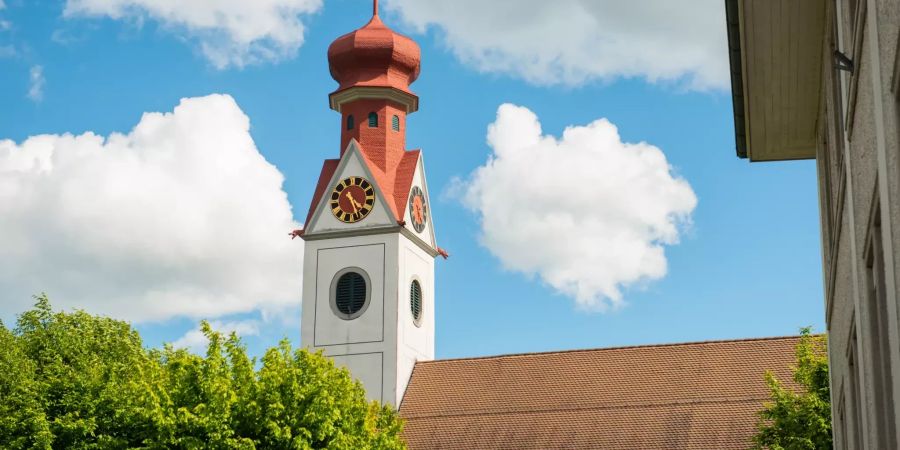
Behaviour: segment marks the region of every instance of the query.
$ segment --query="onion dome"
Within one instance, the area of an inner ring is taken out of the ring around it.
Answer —
[[[420,48],[413,40],[390,29],[378,18],[376,1],[372,19],[361,28],[337,38],[329,47],[328,52],[329,67],[331,75],[340,85],[336,92],[355,87],[375,87],[394,88],[410,94],[409,85],[416,80],[420,71]]]

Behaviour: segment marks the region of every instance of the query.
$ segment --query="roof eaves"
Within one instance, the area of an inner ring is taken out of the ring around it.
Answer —
[[[747,158],[745,111],[745,102],[743,90],[743,76],[739,5],[739,0],[725,0],[726,19],[731,81],[735,139],[737,156],[741,158]]]

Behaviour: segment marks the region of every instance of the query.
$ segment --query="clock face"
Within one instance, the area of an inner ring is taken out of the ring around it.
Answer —
[[[417,186],[412,189],[412,190],[409,202],[409,215],[413,226],[416,232],[421,233],[424,229],[428,218],[427,205],[423,191]]]
[[[330,205],[333,215],[339,220],[346,223],[355,223],[365,218],[372,211],[375,201],[375,193],[374,186],[368,181],[361,177],[352,176],[344,179],[337,184],[333,190],[330,201]]]

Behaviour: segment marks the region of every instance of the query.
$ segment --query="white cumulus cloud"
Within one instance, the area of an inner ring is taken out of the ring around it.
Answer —
[[[208,323],[212,329],[221,333],[226,336],[233,332],[242,338],[249,336],[255,336],[259,334],[259,322],[255,320],[240,320],[238,321],[212,321]],[[209,341],[203,333],[199,324],[198,326],[190,330],[181,337],[171,343],[174,348],[184,348],[192,352],[199,354],[205,353]]]
[[[161,320],[177,316],[213,318],[251,310],[293,307],[299,303],[302,244],[287,237],[287,232],[299,225],[293,219],[280,172],[259,153],[249,133],[249,119],[229,95],[213,95],[182,100],[172,113],[146,113],[128,134],[114,133],[106,137],[92,133],[32,136],[21,143],[0,139],[0,316],[9,316],[30,306],[32,294],[46,291],[56,307],[77,307],[139,322]]]
[[[238,67],[261,62],[275,61],[295,55],[304,40],[305,26],[300,17],[320,11],[322,4],[320,0],[129,0],[67,0],[64,11],[66,17],[105,17],[130,20],[140,23],[147,19],[155,20],[165,27],[196,40],[202,52],[216,68]]]
[[[663,277],[667,269],[664,247],[678,242],[680,234],[698,201],[687,181],[675,175],[661,150],[648,143],[622,143],[615,125],[603,118],[584,126],[569,126],[560,138],[543,135],[537,116],[526,108],[504,103],[498,110],[496,121],[489,126],[487,140],[493,151],[488,160],[457,187],[464,203],[479,215],[482,229],[481,241],[508,269],[538,276],[557,291],[574,298],[581,308],[600,311],[622,305],[622,287]]]
[[[510,74],[538,84],[558,84],[577,85],[595,79],[605,80],[623,77],[642,77],[651,81],[676,81],[680,86],[699,90],[728,88],[729,83],[724,4],[721,0],[694,0],[690,1],[654,0],[629,1],[613,0],[462,0],[446,1],[390,0],[387,7],[399,13],[403,20],[421,32],[433,27],[439,30],[446,45],[459,59],[481,71]]]
[[[39,65],[35,65],[30,68],[29,75],[29,81],[30,83],[27,97],[36,102],[43,100],[43,91],[46,80],[43,74],[43,67]]]

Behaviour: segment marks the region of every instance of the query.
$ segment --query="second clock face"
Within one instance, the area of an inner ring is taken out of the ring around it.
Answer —
[[[409,212],[412,224],[416,232],[421,233],[424,229],[428,218],[427,205],[423,191],[417,186],[412,189],[412,190],[409,202]]]
[[[352,176],[344,179],[335,186],[331,195],[330,204],[333,215],[339,220],[346,223],[352,223],[357,222],[363,219],[372,211],[375,201],[375,193],[374,186],[368,181],[361,177]]]

